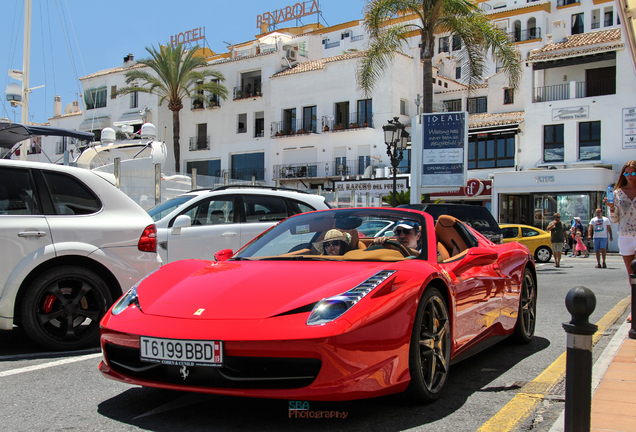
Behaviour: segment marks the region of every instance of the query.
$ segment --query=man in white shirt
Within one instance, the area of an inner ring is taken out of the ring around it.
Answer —
[[[588,232],[588,238],[592,238],[593,234],[594,244],[594,248],[596,255],[597,263],[596,268],[607,268],[606,263],[606,252],[608,241],[608,235],[609,237],[609,241],[613,241],[613,237],[611,227],[610,220],[602,215],[602,210],[599,208],[596,209],[596,217],[591,219],[590,222]],[[601,255],[602,257],[602,265],[600,259]]]

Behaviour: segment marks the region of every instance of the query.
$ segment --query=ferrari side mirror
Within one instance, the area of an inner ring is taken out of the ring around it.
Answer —
[[[214,254],[214,257],[217,262],[225,261],[227,260],[233,255],[233,251],[230,249],[224,249],[219,251]]]

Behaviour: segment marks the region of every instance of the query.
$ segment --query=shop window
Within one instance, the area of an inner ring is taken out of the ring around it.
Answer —
[[[513,104],[514,102],[514,89],[504,89],[504,104]]]
[[[487,113],[487,96],[481,97],[468,98],[467,105],[469,114],[483,113]]]
[[[447,36],[445,37],[440,37],[439,40],[439,46],[438,53],[446,52],[450,52],[450,44],[449,37]]]
[[[564,162],[564,124],[557,124],[555,125],[544,125],[544,149],[543,160],[545,163],[556,162]]]
[[[475,135],[469,138],[468,149],[468,169],[500,168],[505,167],[513,167],[515,163],[515,134],[496,135],[485,133]]]
[[[583,161],[588,160],[601,160],[601,121],[595,121],[593,122],[583,122],[579,123],[579,160]]]

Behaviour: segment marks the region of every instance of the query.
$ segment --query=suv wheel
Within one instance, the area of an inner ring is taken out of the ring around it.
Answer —
[[[37,343],[45,347],[56,350],[71,350],[80,348],[97,342],[99,335],[99,322],[113,301],[105,281],[92,271],[78,266],[61,266],[48,271],[37,278],[28,289],[21,304],[21,321],[27,334]]]

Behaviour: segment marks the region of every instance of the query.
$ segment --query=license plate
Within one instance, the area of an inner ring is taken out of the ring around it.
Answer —
[[[222,366],[222,341],[182,340],[169,339],[146,337],[140,337],[140,360],[172,365],[199,366],[214,366],[218,367]]]

